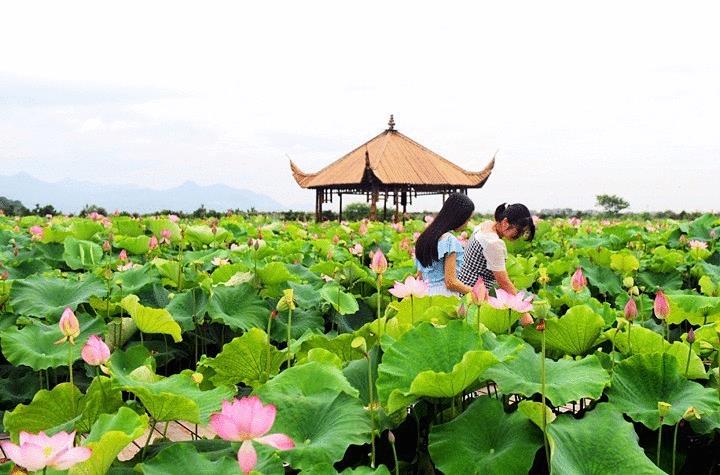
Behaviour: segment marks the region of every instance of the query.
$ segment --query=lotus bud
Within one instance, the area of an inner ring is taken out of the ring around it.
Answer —
[[[543,332],[545,329],[545,319],[541,319],[537,325],[536,326],[536,330],[539,332]]]
[[[523,327],[527,326],[533,323],[533,317],[528,313],[524,313],[519,320],[520,325]]]
[[[684,420],[688,421],[692,421],[701,420],[701,416],[700,412],[696,409],[694,407],[690,406],[684,413],[682,417]]]
[[[696,338],[695,333],[693,328],[691,327],[688,332],[686,338],[688,343],[692,344],[695,342]]]
[[[152,235],[149,242],[149,250],[153,250],[157,248],[159,244],[159,242],[156,236]]]
[[[278,317],[279,313],[277,309],[275,309],[271,311],[270,316],[271,319],[276,319]]]
[[[640,292],[638,287],[637,286],[633,286],[633,287],[629,289],[628,293],[631,295],[639,296]]]
[[[656,316],[660,319],[665,319],[670,312],[669,302],[666,296],[662,290],[658,290],[654,302],[654,311]]]
[[[388,442],[393,445],[394,445],[396,440],[393,432],[389,430],[388,433]]]
[[[467,308],[464,303],[465,302],[462,302],[457,309],[457,313],[459,317],[463,317],[463,318],[467,316]]]
[[[58,344],[67,341],[74,345],[74,341],[80,334],[80,325],[78,320],[71,308],[67,307],[64,311],[59,322],[59,327],[62,334],[63,334],[63,338],[54,343]]]
[[[102,339],[95,335],[91,335],[81,351],[82,358],[89,366],[97,366],[105,364],[110,359],[110,352],[109,348]]]
[[[8,280],[9,278],[9,271],[5,270],[0,275],[0,280]]]
[[[623,279],[623,286],[626,288],[630,288],[634,286],[634,281],[633,277],[628,276]]]
[[[579,292],[583,290],[587,286],[587,281],[583,273],[581,268],[578,267],[571,279],[571,286],[574,291]]]
[[[626,319],[631,322],[637,317],[638,313],[637,306],[635,300],[631,297],[626,304],[624,308],[624,314]]]
[[[388,267],[388,263],[382,251],[383,250],[378,249],[374,254],[371,261],[370,268],[378,275],[382,274],[386,271]]]
[[[661,419],[665,418],[670,413],[672,406],[672,404],[665,402],[660,401],[662,402],[658,402],[657,407],[658,407],[659,415]]]
[[[104,252],[110,252],[111,250],[111,245],[109,241],[107,240],[105,240],[102,245],[102,248]]]
[[[488,292],[481,277],[479,277],[474,285],[471,290],[470,294],[471,302],[476,305],[480,305],[483,301],[487,300]]]
[[[124,262],[128,260],[127,251],[124,249],[123,248],[119,254],[119,259]]]

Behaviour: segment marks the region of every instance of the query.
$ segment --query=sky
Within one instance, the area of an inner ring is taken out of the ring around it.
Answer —
[[[313,209],[314,191],[301,189],[291,177],[289,158],[306,172],[315,172],[386,129],[389,114],[395,115],[396,129],[467,170],[481,170],[497,151],[496,167],[484,188],[470,192],[478,210],[493,210],[500,202],[521,202],[536,210],[547,208],[593,209],[597,194],[617,194],[631,203],[631,210],[720,210],[720,53],[719,4],[715,2],[613,1],[476,2],[372,1],[307,1],[239,2],[130,1],[6,2],[0,6],[0,175],[24,172],[48,182],[68,179],[169,188],[191,180],[203,185],[219,183],[267,194],[292,209]],[[411,210],[436,209],[442,204],[439,196],[417,200]]]

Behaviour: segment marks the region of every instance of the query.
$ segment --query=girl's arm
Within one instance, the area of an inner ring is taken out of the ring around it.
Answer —
[[[499,287],[512,295],[516,295],[518,291],[510,279],[507,271],[503,270],[504,271],[493,271],[494,277],[497,282]]]
[[[461,282],[457,277],[456,262],[456,255],[454,252],[446,255],[444,262],[444,275],[445,285],[449,290],[458,292],[461,294],[465,294],[471,291],[471,287]]]

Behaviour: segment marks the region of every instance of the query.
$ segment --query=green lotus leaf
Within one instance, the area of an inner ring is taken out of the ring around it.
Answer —
[[[308,357],[308,352],[315,348],[322,348],[329,351],[337,356],[344,362],[347,362],[364,357],[359,350],[352,347],[351,343],[355,336],[352,334],[347,333],[332,337],[322,334],[306,334],[301,339],[294,341],[291,347],[292,352],[299,361]]]
[[[178,242],[181,238],[181,231],[179,225],[167,218],[149,218],[144,221],[149,231],[159,239],[162,237],[162,231],[167,230],[171,232],[170,240],[173,242]]]
[[[325,321],[324,317],[318,310],[296,309],[293,313],[292,317],[291,338],[295,339],[299,338],[307,332],[316,333],[320,333],[324,331]],[[287,341],[287,333],[288,311],[283,311],[273,320],[271,334],[272,339],[276,341]],[[348,317],[353,318],[354,316]]]
[[[715,239],[711,236],[710,232],[716,224],[716,217],[709,213],[701,216],[690,222],[684,222],[679,225],[680,230],[687,234],[689,239],[698,239],[706,241]]]
[[[68,383],[60,383],[50,391],[43,389],[36,393],[29,405],[19,404],[11,411],[5,413],[3,417],[4,430],[8,432],[13,440],[17,442],[20,431],[25,431],[31,433],[37,433],[41,431],[51,433],[61,430],[71,431],[75,423],[81,416],[80,408],[83,395],[77,387]]]
[[[165,308],[171,314],[173,318],[181,327],[183,331],[189,331],[195,328],[196,322],[202,320],[205,316],[208,300],[207,296],[202,289],[197,287],[182,293],[175,296]]]
[[[615,270],[623,274],[629,274],[639,269],[640,267],[640,263],[636,256],[629,251],[625,250],[613,254],[611,257],[611,263],[610,265],[611,269]]]
[[[534,423],[538,428],[543,429],[543,410],[545,413],[545,423],[548,425],[552,423],[558,416],[546,405],[541,402],[528,400],[523,400],[518,405],[518,410]]]
[[[112,231],[115,236],[122,235],[122,236],[135,237],[143,235],[145,231],[145,226],[138,220],[125,216],[119,216],[112,219]]]
[[[461,321],[451,321],[445,328],[439,328],[427,323],[423,323],[406,333],[387,350],[379,367],[377,383],[378,397],[390,414],[407,406],[422,396],[439,397],[451,397],[457,395],[474,382],[489,367],[498,362],[497,357],[491,352],[484,349],[477,331]]]
[[[610,378],[598,359],[592,355],[579,360],[563,359],[556,361],[546,358],[545,364],[546,380],[545,394],[547,399],[556,407],[585,398],[598,399],[602,394],[605,387],[609,382]],[[494,381],[505,394],[519,394],[530,397],[541,392],[541,380],[540,361],[541,355],[536,353],[530,346],[525,346],[516,357],[492,367],[486,371],[485,377]]]
[[[12,408],[20,403],[29,402],[37,391],[40,389],[40,384],[36,373],[25,368],[13,368],[8,372],[3,374],[4,377],[0,378],[0,401]]]
[[[68,365],[68,357],[71,356],[73,362],[80,359],[82,347],[90,335],[104,335],[105,326],[102,320],[98,318],[93,319],[80,315],[79,319],[81,332],[74,345],[67,343],[55,345],[63,336],[58,325],[47,325],[40,323],[25,326],[21,330],[13,325],[0,333],[0,343],[4,355],[10,363],[17,366],[21,365],[28,366],[35,371],[43,369],[62,367]]]
[[[570,415],[562,415],[552,424],[548,426],[548,433],[551,449],[551,473],[561,475],[588,474],[665,474],[646,455],[638,443],[638,437],[631,423],[625,421],[621,413],[617,412],[610,404],[602,403],[578,421]]]
[[[607,394],[611,404],[634,420],[653,430],[660,426],[658,402],[666,402],[672,405],[670,412],[663,420],[665,425],[675,425],[690,405],[702,413],[709,413],[720,409],[720,404],[716,391],[684,378],[680,372],[677,359],[670,354],[652,353],[635,355],[621,362],[615,367],[611,386]]]
[[[528,473],[533,464],[536,452],[543,444],[542,432],[523,414],[519,411],[509,414],[504,413],[502,402],[489,397],[479,397],[462,414],[450,422],[432,427],[430,432],[428,448],[434,464],[445,474],[497,474]]]
[[[79,240],[88,240],[94,236],[95,234],[103,232],[105,229],[103,225],[98,222],[87,219],[76,218],[71,224],[70,229],[72,235]]]
[[[400,324],[416,324],[423,321],[433,322],[439,324],[446,324],[451,317],[456,315],[456,310],[459,304],[458,297],[442,296],[428,296],[421,298],[406,298],[391,304],[393,308],[397,310],[395,317]]]
[[[296,445],[294,449],[278,453],[294,468],[304,470],[319,464],[332,464],[343,458],[348,447],[353,444],[358,445],[369,443],[370,417],[357,397],[359,392],[353,388],[337,368],[315,362],[310,362],[283,371],[256,391],[257,395],[266,403],[273,403],[277,409],[277,416],[271,433],[284,433],[291,437]]]
[[[518,313],[516,312],[510,312],[504,309],[497,309],[488,304],[482,304],[481,306],[473,308],[471,311],[474,322],[471,321],[471,325],[476,326],[477,324],[475,319],[479,317],[481,323],[491,331],[496,334],[501,334],[506,333],[508,329],[517,319]],[[477,313],[475,313],[475,308],[477,308]]]
[[[589,285],[597,288],[600,293],[607,295],[616,295],[622,293],[623,289],[620,277],[611,269],[594,265],[589,260],[581,259],[582,268],[587,278]]]
[[[212,321],[222,323],[237,331],[240,330],[245,331],[255,327],[266,328],[270,312],[263,299],[258,296],[254,288],[248,284],[242,284],[237,286],[229,287],[219,286],[213,288],[213,293],[208,302],[207,311]]]
[[[272,262],[257,270],[257,274],[260,280],[267,286],[276,286],[293,280],[297,280],[297,277],[292,274],[286,267],[284,263],[280,262]]]
[[[671,344],[666,344],[665,352],[675,357],[678,363],[678,367],[683,375],[689,379],[708,379],[704,364],[701,358],[692,350],[688,351],[690,348],[688,344],[679,341],[675,341]],[[685,374],[685,369],[687,365],[687,374]],[[690,360],[688,366],[688,356]]]
[[[343,291],[339,284],[335,282],[330,282],[321,288],[319,292],[320,295],[324,301],[329,303],[336,311],[342,315],[355,314],[359,309],[358,302],[352,294]]]
[[[177,288],[178,286],[178,281],[180,270],[180,263],[176,260],[170,260],[159,257],[155,257],[151,262],[154,267],[158,270],[162,278],[162,284]]]
[[[673,268],[671,272],[665,273],[658,273],[649,271],[645,271],[638,273],[637,278],[638,285],[644,285],[647,292],[653,292],[659,289],[670,290],[678,290],[683,286],[682,278],[682,274],[678,272],[676,268]]]
[[[720,410],[707,414],[701,414],[701,419],[697,420],[691,421],[690,425],[691,425],[693,431],[698,434],[709,434],[715,430],[720,429]]]
[[[122,389],[136,395],[141,401],[154,420],[159,421],[186,420],[190,422],[207,424],[211,413],[218,410],[223,400],[229,400],[234,394],[234,390],[225,386],[220,386],[214,389],[205,391],[201,390],[191,377],[192,371],[187,371],[164,378],[153,373],[152,369],[145,365],[137,367],[129,373],[121,368],[128,355],[122,355],[122,351],[116,351],[111,358],[110,365],[113,383]]]
[[[82,445],[93,450],[89,459],[73,466],[69,471],[69,475],[102,475],[107,473],[117,456],[125,447],[144,433],[148,426],[148,415],[139,415],[127,407],[121,407],[115,414],[102,414],[93,425]]]
[[[149,250],[150,237],[145,235],[141,235],[137,236],[116,236],[114,240],[114,248],[125,249],[130,255],[141,255],[146,254]]]
[[[232,278],[236,274],[244,272],[248,270],[248,266],[242,263],[234,263],[218,267],[212,272],[211,277],[214,284],[218,284],[226,282]]]
[[[123,405],[122,393],[119,389],[112,387],[111,379],[101,376],[94,378],[81,401],[80,408],[82,415],[75,426],[79,433],[85,433],[90,431],[92,426],[98,419],[103,414],[113,413]]]
[[[61,243],[68,237],[72,236],[72,232],[67,228],[58,224],[54,224],[44,228],[43,236],[40,242],[44,244],[55,243]]]
[[[299,308],[310,309],[318,308],[322,300],[317,289],[311,285],[307,284],[300,284],[296,282],[288,282],[289,287],[293,289],[294,298]]]
[[[222,351],[214,358],[206,360],[205,364],[215,371],[212,381],[219,385],[235,385],[240,382],[253,387],[257,387],[279,372],[281,363],[286,359],[285,353],[280,351],[269,343],[268,337],[264,331],[256,328],[252,328],[240,337],[235,338],[230,342],[224,345]]]
[[[703,325],[711,322],[720,320],[720,297],[709,297],[701,295],[679,295],[668,295],[670,311],[666,321],[670,324],[679,324],[686,320],[694,325]]]
[[[156,269],[147,265],[141,267],[130,269],[120,272],[116,272],[113,276],[113,280],[115,283],[120,282],[122,285],[122,289],[123,295],[136,294],[147,286],[151,285],[159,280],[159,275]]]
[[[330,365],[342,370],[343,366],[343,362],[338,356],[331,352],[322,348],[312,348],[308,353],[307,357],[307,361],[298,361],[298,365],[299,364],[312,361],[317,362],[323,364]]]
[[[17,314],[45,318],[54,323],[58,322],[63,311],[67,307],[75,310],[80,303],[88,302],[91,296],[104,297],[107,292],[104,283],[98,278],[91,275],[84,279],[76,281],[57,277],[49,277],[34,275],[22,280],[13,282],[10,295],[10,303]]]
[[[138,296],[134,295],[128,295],[121,300],[121,305],[130,315],[140,331],[146,333],[153,334],[157,333],[170,335],[176,343],[182,341],[181,329],[178,323],[174,321],[171,314],[165,309],[158,309],[144,306],[140,304]]]
[[[208,245],[214,242],[222,242],[230,240],[232,238],[232,234],[228,230],[221,227],[216,228],[215,233],[210,226],[204,225],[194,225],[192,226],[188,226],[185,231],[185,237],[187,241],[196,246]]]
[[[545,320],[545,329],[546,347],[550,350],[559,352],[560,354],[576,356],[585,354],[594,347],[605,323],[604,319],[596,313],[587,305],[578,305],[570,308],[562,318],[549,318]],[[523,334],[530,333],[540,333],[531,325],[524,329]],[[539,335],[535,335],[532,340],[539,339]]]
[[[69,237],[64,240],[64,252],[63,256],[68,266],[73,270],[84,269],[92,269],[99,265],[103,255],[103,249],[97,244],[90,241],[84,241],[78,240],[72,237]]]

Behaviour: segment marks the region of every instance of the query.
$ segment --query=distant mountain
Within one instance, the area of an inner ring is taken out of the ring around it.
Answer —
[[[20,201],[31,210],[37,204],[43,205],[51,204],[58,210],[68,213],[78,213],[86,204],[93,204],[103,207],[110,213],[116,209],[130,212],[149,213],[166,209],[180,211],[191,212],[203,205],[208,209],[223,211],[227,209],[238,209],[245,210],[253,208],[259,211],[280,211],[288,208],[265,195],[220,184],[204,186],[188,181],[177,187],[163,190],[155,190],[132,185],[103,185],[72,180],[50,183],[39,180],[26,173],[21,173],[11,176],[0,176],[0,196]]]

